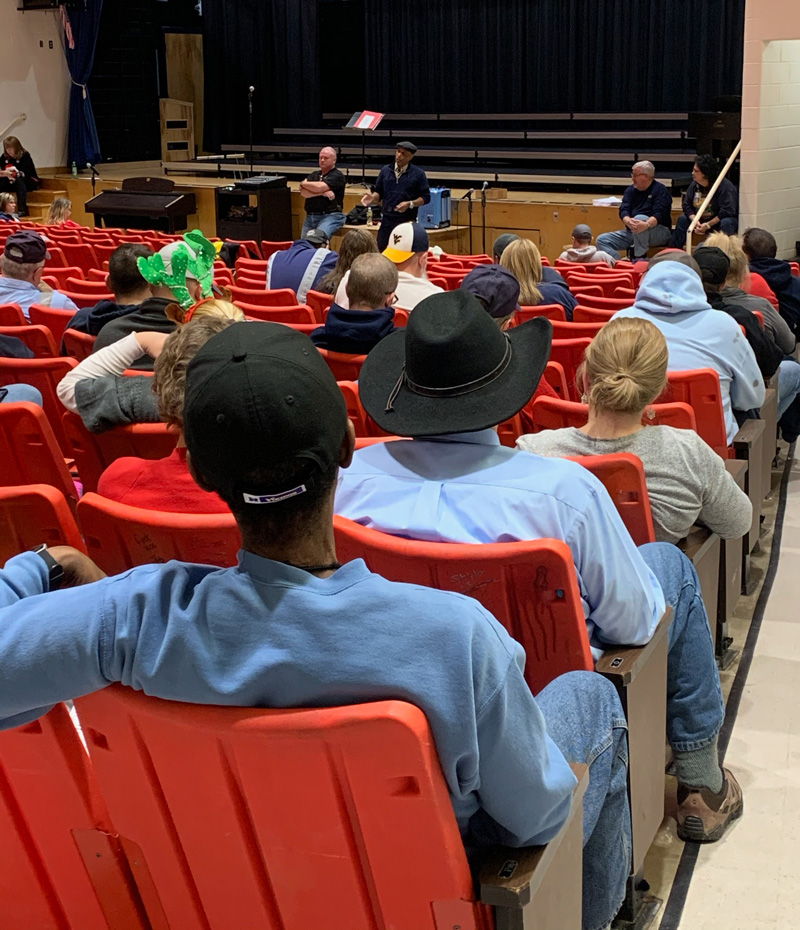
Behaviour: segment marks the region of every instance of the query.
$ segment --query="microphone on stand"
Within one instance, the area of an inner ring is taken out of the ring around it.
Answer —
[[[482,185],[481,191],[482,193],[486,191],[488,187],[489,182],[488,181],[484,181]]]
[[[92,186],[92,195],[94,198],[96,191],[96,181],[99,176],[98,172],[94,165],[88,161],[86,163],[86,167],[91,170],[92,174],[91,180]]]
[[[250,160],[250,175],[253,176],[253,96],[255,88],[251,84],[248,88],[249,127],[249,138]]]
[[[474,193],[476,189],[472,188],[471,187],[460,199],[462,200],[470,198]]]

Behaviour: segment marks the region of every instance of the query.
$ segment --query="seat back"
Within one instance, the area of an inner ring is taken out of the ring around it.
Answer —
[[[255,304],[250,304],[235,298],[235,303],[249,318],[271,322],[312,323],[319,325],[311,308],[304,304],[297,304],[293,306],[266,306]]]
[[[516,323],[520,324],[530,319],[537,317],[544,317],[554,322],[566,322],[566,317],[564,307],[559,304],[540,304],[535,306],[521,306],[514,318]]]
[[[275,289],[264,289],[262,281],[262,288],[248,288],[235,285],[229,286],[232,298],[236,302],[242,300],[247,303],[270,307],[289,307],[298,305],[297,297],[295,291],[289,288]]]
[[[64,409],[57,395],[56,389],[59,382],[77,364],[74,359],[66,357],[25,359],[0,358],[0,386],[16,383],[30,384],[39,390],[42,395],[44,412],[48,419],[53,433],[64,454],[68,455],[68,444],[61,423],[61,416]]]
[[[573,322],[580,323],[603,323],[609,321],[617,311],[614,309],[599,309],[592,307],[587,307],[581,303],[573,309]]]
[[[583,292],[580,297],[580,305],[596,309],[607,310],[614,312],[633,306],[634,301],[630,298],[617,298],[609,296],[600,297],[588,292]]]
[[[62,493],[54,487],[44,484],[33,484],[21,486],[0,487],[0,567],[11,557],[43,542],[50,546],[66,544],[85,552],[83,541],[69,507]]]
[[[318,347],[318,350],[325,360],[335,377],[337,381],[357,381],[359,377],[361,368],[367,356],[335,352]]]
[[[37,304],[33,304],[29,309],[30,323],[47,327],[52,334],[56,345],[60,346],[67,325],[75,314],[74,310],[50,307]],[[87,306],[92,306],[97,302],[97,298],[88,298]]]
[[[562,365],[566,377],[571,399],[578,400],[578,392],[576,384],[576,372],[583,359],[586,349],[591,342],[591,338],[574,338],[570,339],[552,339],[550,359]]]
[[[64,332],[62,341],[65,349],[68,355],[80,361],[86,358],[92,353],[97,337],[93,335],[68,328]]]
[[[170,431],[165,423],[144,423],[118,427],[96,435],[89,431],[78,414],[68,411],[62,415],[62,425],[69,444],[69,453],[75,460],[84,491],[96,491],[101,474],[116,459],[127,456],[153,460],[167,457],[174,450],[177,439],[176,432]]]
[[[261,253],[262,257],[266,262],[273,253],[290,248],[293,243],[292,241],[274,241],[262,240],[261,245]]]
[[[306,303],[310,306],[316,317],[319,321],[324,322],[326,314],[333,302],[333,295],[324,293],[310,289],[306,295]]]
[[[645,474],[641,460],[635,455],[628,453],[569,457],[592,473],[603,483],[631,537],[637,546],[655,541],[655,533]]]
[[[526,655],[525,677],[534,695],[559,675],[574,670],[592,670],[594,666],[571,552],[563,541],[548,539],[519,542],[475,545],[425,542],[395,537],[366,528],[339,516],[334,516],[337,555],[342,562],[362,557],[370,569],[386,578],[461,593],[475,598],[498,619],[515,639],[523,645]]]
[[[463,927],[488,930],[481,911],[475,904],[471,876],[430,731],[421,710],[396,700],[337,708],[275,710],[217,707],[158,700],[116,685],[77,700],[96,774],[120,835],[139,852],[140,891],[148,913],[164,917],[153,928],[258,928],[262,930],[343,930],[384,927],[443,930],[442,908],[455,907]]]
[[[77,266],[81,268],[86,275],[91,268],[100,267],[100,262],[92,246],[88,244],[71,244],[63,239],[59,241],[59,246],[68,264]]]
[[[564,339],[587,338],[590,340],[595,337],[605,323],[602,322],[563,322],[553,321],[553,339]]]
[[[658,400],[665,402],[681,402],[689,405],[695,413],[697,433],[724,459],[729,456],[726,427],[722,402],[721,388],[718,373],[712,369],[696,369],[696,370],[668,372],[668,387]]]
[[[0,304],[0,325],[5,326],[23,326],[28,323],[19,304],[13,303]]]
[[[50,331],[47,327],[40,325],[26,325],[22,326],[0,326],[0,335],[6,335],[19,339],[39,358],[52,358],[58,356],[58,351]]]
[[[66,266],[68,267],[46,268],[42,278],[55,289],[62,289],[67,286],[66,283],[68,279],[77,280],[83,283],[84,273],[80,267],[76,266]]]
[[[240,245],[239,254],[242,254],[242,247],[248,251],[251,256],[257,259],[261,259],[262,255],[261,250],[258,244],[255,240],[243,240],[227,239],[223,240],[227,243],[238,244]]]
[[[346,381],[338,381],[338,385],[345,400],[348,417],[353,423],[357,437],[375,436],[372,420],[367,415],[360,400],[357,383],[348,380]]]
[[[38,405],[30,403],[0,403],[0,484],[6,486],[37,484],[52,485],[73,507],[77,499],[77,491],[66,467],[63,455],[47,417]]]
[[[151,927],[143,915],[135,885],[96,783],[88,757],[64,704],[57,704],[46,716],[26,725],[0,732],[0,909],[3,927],[31,930],[143,930]]]
[[[89,491],[79,501],[76,513],[89,556],[108,574],[116,574],[138,565],[167,562],[171,559],[227,567],[236,564],[237,552],[241,545],[240,535],[232,514],[186,514],[147,510],[112,501]]]
[[[611,297],[615,288],[621,286],[633,289],[633,280],[631,274],[627,273],[617,274],[613,272],[588,274],[583,274],[579,271],[564,273],[571,291],[574,285],[578,286],[585,285],[601,287],[604,297]]]
[[[567,400],[569,395],[569,390],[565,372],[562,365],[560,363],[550,360],[546,366],[543,376],[548,383],[558,395],[562,399]]]
[[[584,427],[588,420],[588,405],[580,403],[547,397],[539,397],[532,403],[531,412],[535,431]],[[654,425],[696,430],[696,420],[693,409],[688,404],[680,402],[670,402],[650,405],[645,412],[642,421],[645,426]]]

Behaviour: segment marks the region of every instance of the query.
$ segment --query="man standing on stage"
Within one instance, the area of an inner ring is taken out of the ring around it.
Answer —
[[[372,193],[365,194],[360,203],[367,207],[382,203],[382,219],[377,238],[378,247],[381,252],[388,246],[390,233],[397,225],[416,221],[418,208],[430,202],[430,188],[424,171],[410,163],[417,151],[417,146],[407,140],[397,144],[394,164],[384,166],[380,172]]]
[[[346,184],[345,176],[335,167],[337,158],[335,150],[330,147],[323,147],[319,154],[319,170],[314,171],[300,183],[300,194],[305,200],[306,217],[300,234],[302,240],[311,229],[321,229],[330,241],[336,231],[345,224],[346,219],[343,209],[343,201]]]

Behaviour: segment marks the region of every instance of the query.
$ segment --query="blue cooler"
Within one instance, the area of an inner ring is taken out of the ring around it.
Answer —
[[[425,229],[432,229],[449,227],[451,223],[451,191],[447,188],[430,188],[431,202],[419,208],[418,215],[418,220]]]

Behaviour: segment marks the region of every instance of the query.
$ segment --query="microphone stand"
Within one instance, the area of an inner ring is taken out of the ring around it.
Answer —
[[[486,254],[486,190],[488,182],[484,182],[481,191],[482,215],[482,246],[483,254]]]
[[[252,177],[254,172],[253,151],[253,89],[251,86],[248,90],[249,125],[249,143],[250,165],[250,176]]]
[[[89,167],[92,173],[91,177],[92,191],[92,197],[96,196],[96,181],[99,175],[94,165],[90,163],[87,163],[87,167]]]
[[[473,208],[472,191],[469,191],[467,195],[468,201],[468,213],[469,235],[469,254],[473,255]]]

